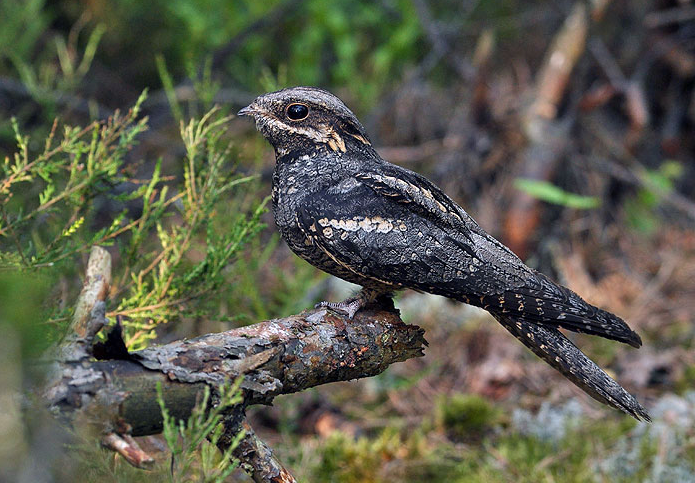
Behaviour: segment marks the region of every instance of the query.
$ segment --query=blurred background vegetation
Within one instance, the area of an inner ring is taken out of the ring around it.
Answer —
[[[427,328],[428,357],[403,363],[372,379],[331,385],[277,400],[275,407],[254,410],[254,427],[302,481],[693,481],[695,468],[695,328],[695,131],[695,7],[690,0],[559,2],[507,0],[258,1],[3,0],[0,5],[0,330],[0,481],[189,481],[195,472],[170,472],[167,444],[154,437],[142,442],[159,455],[160,466],[144,475],[96,446],[90,437],[74,442],[27,406],[18,395],[39,383],[46,367],[35,360],[62,336],[79,292],[89,246],[106,245],[114,259],[114,281],[108,304],[109,317],[122,316],[130,349],[298,312],[322,299],[337,300],[354,289],[294,258],[275,232],[266,201],[274,161],[272,152],[249,123],[232,116],[261,92],[294,85],[316,85],[337,93],[361,118],[386,159],[426,174],[531,265],[555,277],[596,304],[622,315],[646,342],[640,351],[573,334],[573,340],[647,405],[656,423],[644,426],[594,403],[529,353],[483,313],[433,296],[405,293],[396,301],[405,319]],[[234,472],[224,481],[249,481],[242,472]]]

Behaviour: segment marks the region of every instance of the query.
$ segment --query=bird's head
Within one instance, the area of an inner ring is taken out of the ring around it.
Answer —
[[[326,149],[338,153],[343,153],[349,150],[371,148],[371,144],[364,128],[355,116],[339,98],[324,90],[311,87],[294,87],[258,96],[249,106],[240,110],[238,114],[254,116],[257,128],[275,149],[278,156],[294,151],[308,151],[318,149]]]

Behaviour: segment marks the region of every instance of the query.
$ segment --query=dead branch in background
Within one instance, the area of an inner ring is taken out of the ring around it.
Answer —
[[[120,454],[133,465],[141,467],[153,462],[152,458],[139,448],[133,437],[160,433],[164,424],[156,393],[159,384],[167,409],[177,419],[187,419],[206,386],[213,389],[242,375],[243,401],[226,416],[224,437],[219,444],[224,449],[242,426],[247,432],[234,453],[245,470],[258,482],[295,481],[272,455],[272,451],[255,435],[245,419],[246,407],[256,404],[270,404],[276,396],[300,391],[322,384],[373,376],[382,372],[392,363],[422,356],[426,342],[421,327],[404,324],[392,306],[362,310],[351,320],[325,309],[311,310],[295,316],[262,322],[253,325],[128,353],[121,338],[119,323],[112,329],[106,342],[92,345],[94,335],[106,324],[104,300],[110,278],[110,257],[104,249],[94,248],[90,257],[88,272],[75,316],[74,334],[66,339],[54,364],[53,379],[44,396],[51,411],[68,423],[90,424],[101,432],[104,445]]]
[[[521,153],[523,159],[518,177],[536,180],[547,180],[551,178],[567,146],[567,134],[572,120],[557,120],[559,107],[565,95],[571,74],[585,50],[589,20],[587,8],[583,2],[576,2],[547,52],[537,77],[533,99],[523,116],[523,128],[529,146]],[[528,255],[530,237],[541,220],[541,202],[526,192],[517,191],[513,200],[510,204],[504,227],[505,239],[509,247],[523,259]]]

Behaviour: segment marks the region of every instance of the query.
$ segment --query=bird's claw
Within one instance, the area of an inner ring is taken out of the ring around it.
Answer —
[[[353,299],[348,299],[344,301],[340,302],[329,302],[325,301],[317,303],[314,308],[322,308],[326,307],[341,313],[346,314],[351,321],[358,310],[362,309],[363,301],[359,298],[355,298]]]

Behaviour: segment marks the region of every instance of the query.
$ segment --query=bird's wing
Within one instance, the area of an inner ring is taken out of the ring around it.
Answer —
[[[479,291],[480,286],[494,278],[498,278],[495,287],[514,279],[494,265],[494,260],[481,261],[472,246],[462,247],[462,239],[451,225],[437,222],[438,214],[432,218],[422,215],[429,208],[421,207],[413,211],[412,202],[406,203],[397,200],[395,195],[374,196],[372,188],[362,183],[347,183],[340,187],[329,188],[306,197],[297,211],[297,220],[311,241],[342,266],[364,277],[408,288],[435,293],[464,301],[468,297],[460,294]],[[520,313],[502,313],[500,307],[488,308],[497,320],[531,350],[596,400],[624,411],[638,419],[649,420],[649,416],[639,403],[557,330],[559,322],[528,320]],[[456,273],[457,269],[470,264],[478,267],[468,278]]]
[[[650,421],[649,415],[636,399],[591,360],[557,329],[529,322],[523,319],[498,314],[494,316],[506,329],[537,355],[596,400],[623,411],[639,420]]]
[[[474,226],[478,227],[474,220],[451,199],[437,187],[424,177],[414,172],[405,169],[393,170],[387,168],[396,168],[395,166],[385,165],[381,172],[365,171],[356,174],[356,178],[370,187],[377,193],[399,203],[407,204],[411,210],[436,222],[461,230],[463,235]]]
[[[467,213],[436,186],[421,175],[394,165],[384,164],[378,172],[368,171],[357,174],[356,178],[393,205],[405,207],[410,213],[427,221],[428,229],[437,235],[444,250],[458,255],[454,257],[443,254],[438,258],[450,268],[443,273],[454,274],[453,280],[435,273],[433,280],[421,280],[419,289],[430,291],[427,287],[435,287],[437,293],[482,307],[489,311],[522,315],[529,321],[578,332],[601,336],[637,347],[641,346],[641,339],[622,319],[588,303],[571,290],[555,283],[545,276],[529,268],[505,246],[484,231]],[[437,258],[438,252],[428,258]]]
[[[355,180],[353,184],[345,183],[306,196],[296,210],[297,223],[309,240],[338,265],[364,279],[378,282],[383,280],[384,284],[419,289],[412,283],[414,275],[419,274],[423,280],[436,277],[434,273],[429,276],[423,273],[432,270],[444,270],[443,264],[428,265],[435,261],[430,257],[425,256],[425,245],[433,243],[433,234],[425,218],[412,215],[408,209],[386,197],[376,196],[371,188]],[[465,257],[465,253],[457,253],[461,257]]]

